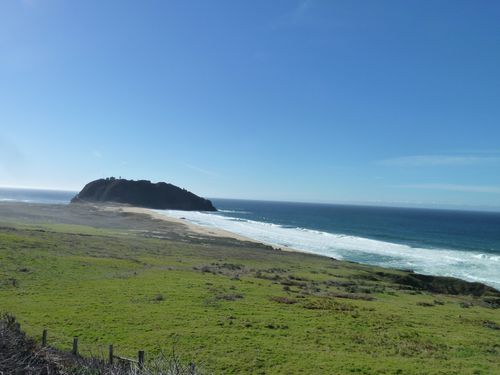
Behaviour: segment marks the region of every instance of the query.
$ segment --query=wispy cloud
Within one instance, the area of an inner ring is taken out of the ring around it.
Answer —
[[[301,18],[311,7],[313,2],[313,0],[301,0],[295,7],[289,16],[292,18],[297,19]]]
[[[186,163],[183,163],[181,164],[188,168],[203,174],[215,177],[219,177],[221,176],[216,173],[211,171],[203,168],[198,167],[194,165]]]
[[[481,193],[500,194],[500,186],[480,185],[467,185],[453,184],[431,183],[427,183],[425,184],[417,184],[397,185],[391,186],[398,188],[415,189],[438,190],[461,192]]]
[[[291,24],[295,24],[299,23],[304,18],[311,8],[314,0],[300,0],[289,10],[283,14],[274,21],[272,26],[275,27],[285,26]]]
[[[92,152],[92,156],[95,158],[102,158],[103,155],[102,154],[99,150],[93,150]]]
[[[26,169],[29,165],[28,158],[20,147],[9,139],[5,138],[0,134],[0,175],[4,176],[6,175],[15,177],[19,177],[27,173]]]
[[[377,164],[387,166],[412,166],[416,167],[425,166],[462,166],[492,163],[496,163],[500,162],[500,156],[492,155],[485,156],[471,155],[415,155],[413,156],[408,156],[386,159],[378,161]]]
[[[21,2],[24,8],[31,8],[35,6],[37,1],[38,0],[21,0]]]

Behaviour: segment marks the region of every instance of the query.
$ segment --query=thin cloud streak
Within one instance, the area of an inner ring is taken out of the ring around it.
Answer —
[[[476,185],[469,185],[449,184],[431,183],[426,184],[417,184],[397,185],[391,186],[396,188],[415,189],[438,190],[461,192],[481,193],[500,194],[500,186]]]
[[[199,167],[187,163],[183,163],[181,164],[188,168],[203,174],[215,177],[222,177],[216,173]]]
[[[290,14],[293,19],[298,19],[302,17],[310,8],[312,4],[312,0],[304,0],[299,2],[299,3],[295,8]]]
[[[290,10],[279,17],[270,25],[274,28],[279,28],[284,26],[297,24],[301,22],[304,17],[309,11],[313,4],[313,0],[301,0]]]
[[[92,152],[92,156],[95,158],[102,158],[103,155],[102,154],[99,150],[93,150]]]
[[[460,156],[446,155],[415,155],[413,156],[400,157],[381,160],[376,163],[385,166],[412,166],[416,167],[427,166],[464,166],[481,164],[494,163],[500,162],[500,156],[486,156],[464,155]]]
[[[35,0],[22,0],[21,2],[24,8],[33,8],[36,4],[37,1]]]

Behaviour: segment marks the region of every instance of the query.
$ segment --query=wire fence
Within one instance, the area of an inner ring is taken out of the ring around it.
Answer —
[[[43,329],[39,342],[29,337],[21,330],[21,326],[12,315],[4,314],[0,321],[0,374],[22,373],[29,375],[41,374],[52,375],[189,375],[208,374],[192,362],[187,363],[181,360],[175,351],[175,345],[170,353],[161,352],[146,361],[145,350],[138,350],[136,358],[130,358],[117,354],[113,344],[108,345],[106,352],[82,356],[79,351],[81,343],[78,337],[74,337],[70,342],[71,350],[65,351],[60,350],[55,347],[66,347],[68,342],[63,343],[59,340],[51,341],[48,329]]]

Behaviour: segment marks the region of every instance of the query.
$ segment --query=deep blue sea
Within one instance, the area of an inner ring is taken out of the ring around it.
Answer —
[[[479,281],[500,289],[500,213],[406,208],[256,201],[220,199],[211,199],[220,212],[213,213],[177,211],[170,210],[157,212],[187,220],[206,227],[222,229],[273,245],[336,258],[393,268],[410,269],[420,273],[458,277],[470,281]],[[0,188],[0,200],[63,204],[67,204],[76,192]]]

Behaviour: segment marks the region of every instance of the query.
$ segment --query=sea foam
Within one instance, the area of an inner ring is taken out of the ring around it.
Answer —
[[[436,248],[422,248],[349,235],[337,234],[297,227],[285,227],[280,225],[225,216],[210,213],[167,210],[157,210],[158,213],[177,218],[181,218],[193,223],[204,227],[221,229],[272,245],[282,247],[286,247],[310,253],[385,267],[404,269],[411,269],[419,273],[444,276],[450,276],[472,281],[478,281],[500,289],[500,256],[481,252]]]

